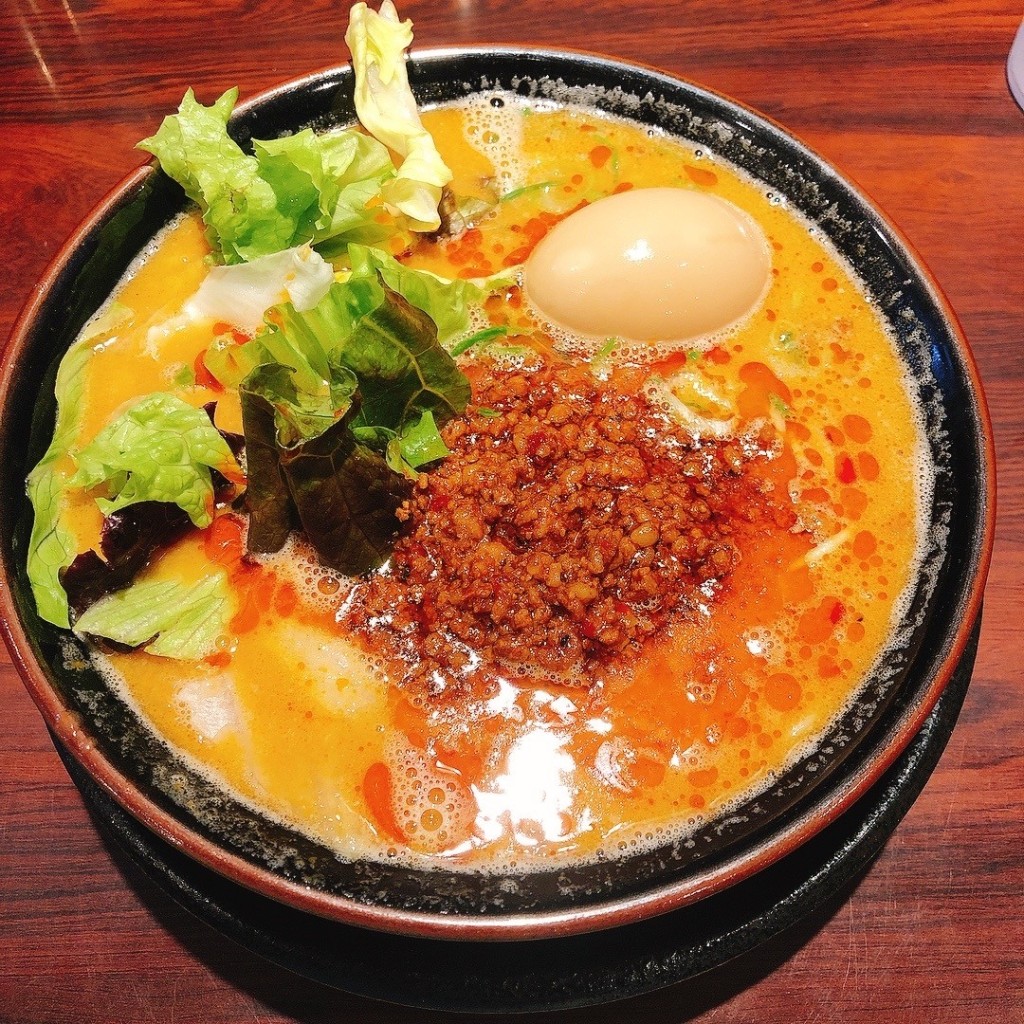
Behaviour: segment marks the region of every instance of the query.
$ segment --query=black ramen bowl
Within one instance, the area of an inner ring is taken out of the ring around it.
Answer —
[[[791,205],[852,264],[891,328],[924,414],[937,483],[927,526],[927,553],[893,646],[850,708],[810,752],[772,786],[690,836],[634,856],[512,875],[412,869],[387,863],[340,860],[334,852],[252,811],[198,775],[119,700],[91,667],[78,640],[38,619],[24,571],[31,520],[24,479],[47,445],[55,423],[54,378],[59,359],[143,246],[186,205],[181,190],[151,165],[139,169],[109,196],[64,248],[19,320],[5,355],[0,382],[0,546],[4,635],[26,684],[57,740],[93,779],[141,823],[206,866],[261,894],[325,918],[387,931],[435,938],[512,940],[567,935],[633,922],[696,902],[771,866],[834,821],[876,782],[917,734],[956,669],[978,616],[991,550],[994,512],[994,472],[991,430],[976,368],[953,315],[930,277],[886,219],[836,171],[777,126],[731,101],[650,70],[585,55],[529,50],[441,50],[416,54],[409,62],[410,80],[421,105],[438,104],[490,89],[512,90],[524,96],[580,103],[666,131],[733,162]],[[264,94],[239,108],[230,127],[238,141],[352,122],[352,75],[348,68],[319,73]]]

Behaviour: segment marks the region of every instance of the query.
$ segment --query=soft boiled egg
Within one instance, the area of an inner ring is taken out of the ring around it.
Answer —
[[[528,298],[544,318],[577,335],[651,342],[683,341],[719,332],[745,317],[765,296],[770,273],[769,247],[763,231],[746,212],[717,196],[681,188],[648,188],[615,194],[583,207],[556,225],[538,244],[524,267],[524,285]]]

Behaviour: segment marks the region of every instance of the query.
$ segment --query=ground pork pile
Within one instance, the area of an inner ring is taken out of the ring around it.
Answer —
[[[474,407],[443,430],[452,455],[424,477],[400,513],[408,528],[395,547],[389,567],[365,583],[349,606],[349,619],[387,659],[400,661],[405,684],[432,695],[465,688],[474,674],[491,665],[554,676],[568,685],[589,685],[593,661],[618,657],[711,594],[740,558],[734,534],[738,523],[765,513],[768,500],[743,470],[751,459],[739,441],[696,441],[643,394],[644,373],[622,369],[603,382],[585,365],[550,365],[532,372],[494,369],[474,384]]]

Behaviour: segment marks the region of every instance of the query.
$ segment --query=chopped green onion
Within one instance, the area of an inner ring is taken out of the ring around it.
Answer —
[[[540,190],[546,190],[559,185],[558,181],[547,181],[524,186],[513,190],[500,197],[499,202],[505,202],[513,200],[525,194]]]
[[[590,360],[591,364],[599,363],[611,355],[619,343],[618,337],[608,337],[600,349],[598,349]]]
[[[175,374],[172,379],[172,383],[177,387],[190,387],[196,384],[195,373],[191,366],[184,364]]]
[[[487,343],[499,337],[503,337],[508,334],[509,329],[508,325],[500,325],[482,330],[462,340],[452,347],[449,354],[454,357],[462,354],[477,345]]]

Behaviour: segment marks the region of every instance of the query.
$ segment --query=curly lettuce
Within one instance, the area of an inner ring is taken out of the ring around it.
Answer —
[[[233,603],[227,576],[223,570],[214,570],[194,584],[164,579],[142,580],[125,589],[100,598],[79,616],[74,625],[75,633],[104,638],[132,648],[144,648],[148,654],[178,659],[197,660],[215,653],[217,639],[226,632],[233,612]]]
[[[85,370],[96,344],[109,337],[132,313],[126,307],[114,302],[109,308],[94,318],[64,356],[57,370],[54,388],[57,408],[53,439],[42,458],[27,477],[27,491],[34,515],[27,556],[27,574],[40,618],[64,628],[69,627],[69,612],[67,596],[60,582],[60,573],[71,564],[77,553],[77,539],[67,524],[65,515],[69,474],[60,466],[77,441],[84,412]]]
[[[228,264],[248,261],[306,243],[328,246],[379,240],[388,230],[376,221],[376,210],[367,204],[380,193],[382,183],[395,172],[387,149],[375,140],[348,128],[319,134],[306,130],[282,139],[254,143],[255,154],[247,154],[230,136],[226,127],[239,92],[231,88],[208,108],[198,102],[190,88],[176,113],[165,118],[157,132],[137,145],[157,157],[163,170],[199,205],[211,244]]]
[[[239,92],[230,89],[207,107],[190,90],[152,136],[139,143],[198,205],[218,262],[181,314],[226,323],[256,338],[239,346],[236,331],[215,339],[203,358],[215,378],[270,414],[277,464],[288,467],[290,522],[313,534],[326,530],[310,509],[347,502],[354,509],[369,492],[384,494],[382,528],[356,526],[379,556],[394,508],[411,474],[448,454],[439,431],[446,420],[466,408],[469,384],[444,350],[469,329],[469,305],[484,297],[480,283],[447,280],[407,268],[375,245],[398,229],[381,211],[381,203],[417,232],[438,229],[441,193],[452,176],[419,118],[403,61],[412,37],[410,21],[400,23],[391,0],[385,0],[378,14],[357,3],[347,35],[355,67],[357,112],[365,130],[304,131],[241,148],[227,129]],[[211,523],[219,472],[240,482],[240,469],[208,415],[168,393],[141,397],[83,447],[80,437],[85,370],[96,331],[86,331],[60,365],[56,381],[57,419],[52,445],[26,481],[35,516],[26,563],[40,616],[66,629],[74,617],[62,582],[74,566],[92,603],[75,603],[74,610],[87,615],[102,599],[109,614],[126,599],[108,591],[141,587],[130,582],[154,551],[112,564],[106,550],[81,552],[68,515],[71,492],[92,492],[104,517],[104,539],[113,538],[120,516],[173,526],[173,533]],[[328,261],[337,257],[350,267],[339,283]],[[403,161],[396,175],[392,153]]]
[[[230,448],[205,411],[197,408],[170,394],[154,393],[139,400],[114,420],[75,456],[78,470],[70,482],[71,486],[87,489],[105,486],[110,497],[97,497],[97,504],[105,516],[132,504],[149,501],[174,503],[187,513],[195,526],[206,527],[213,521],[214,489],[210,471],[214,468],[226,476],[238,475],[238,467]]]

